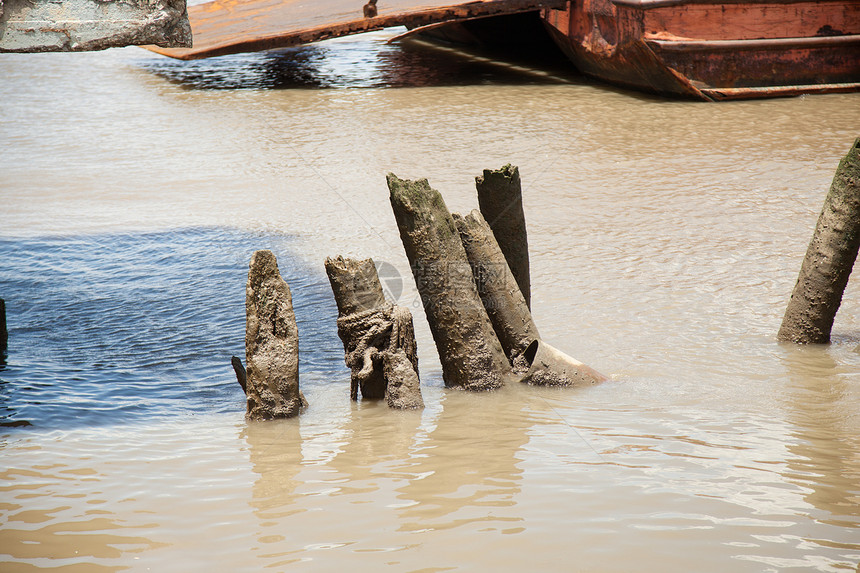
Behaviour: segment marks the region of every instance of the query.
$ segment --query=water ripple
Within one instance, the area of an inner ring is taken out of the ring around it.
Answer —
[[[231,355],[244,356],[244,288],[250,255],[256,248],[272,248],[279,256],[280,271],[291,286],[303,348],[326,350],[301,353],[301,366],[310,382],[346,377],[335,329],[336,310],[323,269],[309,269],[290,254],[291,238],[278,234],[262,235],[228,229],[198,228],[170,231],[0,240],[0,255],[6,263],[2,272],[2,290],[7,306],[10,335],[9,363],[0,374],[0,413],[4,425],[66,426],[70,423],[91,424],[205,410],[223,411],[243,408],[243,400],[229,363]]]

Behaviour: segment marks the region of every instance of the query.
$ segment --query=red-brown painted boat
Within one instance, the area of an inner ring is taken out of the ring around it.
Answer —
[[[553,39],[583,73],[613,83],[645,91],[714,100],[750,98],[829,92],[855,91],[860,89],[860,0],[571,0],[563,10],[543,9],[542,16]]]
[[[538,22],[538,14],[554,40],[583,73],[620,85],[661,94],[718,100],[860,90],[860,0],[380,0],[376,17],[365,17],[362,11],[363,0],[212,0],[188,8],[193,34],[194,48],[148,48],[182,60],[286,47],[393,26],[404,26],[451,39],[469,37],[512,44],[538,45],[547,38]]]

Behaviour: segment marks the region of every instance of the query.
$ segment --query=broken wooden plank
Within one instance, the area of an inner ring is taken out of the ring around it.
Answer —
[[[304,0],[215,0],[188,8],[194,38],[194,47],[190,49],[168,49],[148,46],[152,51],[175,58],[187,60],[288,47],[327,39],[396,26],[419,27],[441,22],[452,22],[484,17],[533,11],[548,8],[561,8],[567,4],[562,0],[476,0],[458,3],[451,0],[381,0],[377,5],[377,16],[368,18],[363,15],[364,0],[318,0],[311,2]]]
[[[0,0],[0,52],[29,52],[90,51],[122,46],[153,44],[166,47],[191,46],[191,29],[188,19],[185,0]]]

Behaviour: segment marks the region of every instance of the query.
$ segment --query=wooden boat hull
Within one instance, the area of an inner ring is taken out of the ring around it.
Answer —
[[[571,0],[564,10],[549,9],[542,11],[542,17],[553,39],[583,73],[609,82],[650,92],[715,100],[860,90],[860,2],[850,0]]]

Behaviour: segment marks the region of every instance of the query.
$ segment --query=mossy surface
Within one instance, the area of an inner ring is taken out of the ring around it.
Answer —
[[[402,240],[440,358],[445,386],[479,390],[498,388],[503,384],[511,369],[479,297],[467,256],[454,220],[439,192],[431,188],[426,179],[412,181],[400,179],[395,174],[387,174],[391,202]]]
[[[844,158],[839,163],[807,251],[778,335],[779,340],[800,343],[829,343],[832,327],[860,247],[860,138],[858,138]]]

